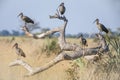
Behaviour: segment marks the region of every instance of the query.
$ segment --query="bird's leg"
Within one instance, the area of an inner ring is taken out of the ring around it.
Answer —
[[[27,25],[26,21],[25,23],[25,27]]]
[[[102,34],[102,31],[99,31],[99,34]]]
[[[64,15],[60,15],[64,18],[66,17]]]
[[[84,44],[84,46],[84,57],[85,55],[86,48]]]
[[[84,53],[84,51],[85,49],[83,44],[83,58],[84,56],[85,51]]]
[[[102,31],[99,31],[99,35],[101,32]]]

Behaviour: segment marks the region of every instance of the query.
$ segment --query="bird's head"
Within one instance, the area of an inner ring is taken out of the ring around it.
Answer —
[[[83,34],[81,34],[80,37],[83,37]]]
[[[17,47],[18,47],[18,43],[15,43],[12,48]]]
[[[64,6],[64,2],[63,1],[60,5],[60,6]]]
[[[98,17],[97,19],[95,19],[93,23],[98,22],[99,22],[99,21]]]
[[[83,34],[82,34],[77,37],[79,39],[83,37]]]
[[[83,37],[83,34],[81,34],[80,37]]]
[[[19,16],[23,16],[23,15],[22,11],[18,16],[19,18]]]

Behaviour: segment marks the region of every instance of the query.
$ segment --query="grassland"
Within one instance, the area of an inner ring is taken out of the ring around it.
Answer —
[[[67,74],[66,76],[65,70],[70,66],[69,61],[64,61],[59,63],[47,70],[34,76],[28,77],[27,78],[23,76],[28,72],[24,68],[20,66],[12,67],[11,68],[9,67],[8,66],[10,62],[14,61],[17,57],[16,52],[15,54],[15,49],[12,49],[12,47],[15,42],[19,43],[19,45],[23,50],[26,54],[27,57],[26,58],[22,58],[23,60],[27,62],[34,67],[41,66],[45,64],[54,58],[57,55],[54,55],[54,54],[49,57],[46,56],[46,53],[42,53],[41,49],[43,45],[45,45],[47,41],[48,40],[44,40],[42,39],[36,40],[31,38],[19,37],[15,37],[14,41],[10,41],[12,40],[12,37],[0,37],[0,80],[66,80]]]
[[[17,58],[17,56],[15,52],[14,48],[12,48],[13,44],[16,42],[18,43],[21,48],[22,48],[25,53],[27,57],[22,59],[34,67],[41,66],[45,64],[51,60],[57,55],[53,54],[50,57],[46,56],[46,53],[41,50],[43,47],[48,41],[48,39],[37,39],[37,40],[32,38],[24,37],[0,37],[0,80],[104,80],[120,80],[119,73],[110,71],[111,74],[108,75],[106,72],[104,72],[100,69],[99,73],[96,72],[94,75],[93,72],[96,68],[97,67],[93,64],[90,65],[86,67],[87,66],[80,67],[72,66],[75,61],[63,61],[55,65],[49,69],[47,70],[30,77],[24,77],[24,75],[28,72],[22,66],[8,67],[9,63],[13,61]],[[93,43],[95,42],[91,39],[89,39],[88,42],[89,47],[93,47],[97,46],[97,43]],[[79,44],[79,40],[77,39],[67,39],[68,42]],[[71,74],[67,72],[68,70],[71,71],[71,69],[73,74]],[[79,79],[73,78],[74,77],[79,77]],[[49,42],[51,40],[50,38]],[[74,75],[75,73],[77,75]],[[107,76],[108,78],[105,77]],[[97,79],[100,78],[102,79]],[[99,68],[98,66],[97,68]],[[83,68],[84,67],[86,68]]]

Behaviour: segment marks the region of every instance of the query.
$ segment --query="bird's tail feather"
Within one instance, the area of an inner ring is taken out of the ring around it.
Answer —
[[[25,56],[27,55],[23,54],[20,56],[27,57]]]

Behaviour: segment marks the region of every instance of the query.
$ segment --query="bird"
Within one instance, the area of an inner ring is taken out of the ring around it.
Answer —
[[[64,14],[66,9],[63,2],[59,5],[58,9],[61,16],[62,15]]]
[[[109,31],[108,30],[103,24],[99,23],[99,19],[98,18],[92,23],[95,23],[95,21],[98,28],[100,31],[99,33],[103,32],[108,33]]]
[[[85,47],[88,46],[87,41],[83,36],[82,33],[79,38],[83,48],[83,56],[85,52]]]
[[[25,57],[26,57],[26,56],[22,49],[18,47],[18,43],[16,43],[13,45],[13,49],[15,46],[16,53],[18,56],[18,60],[20,56]]]
[[[19,15],[24,22],[25,22],[25,27],[27,23],[31,23],[34,24],[34,21],[30,18],[26,16],[24,16],[22,12],[18,15],[19,18]]]
[[[83,46],[88,46],[87,41],[83,36],[82,34],[79,38],[82,45]]]

